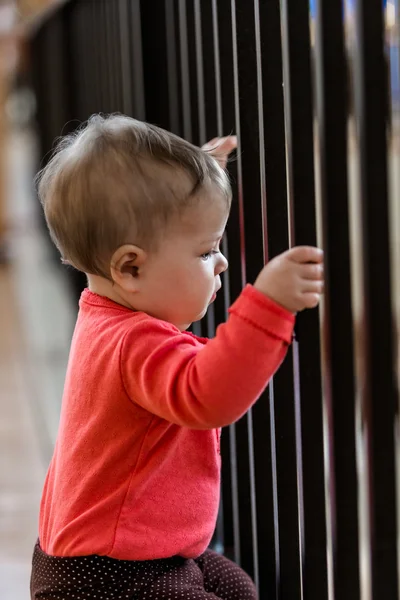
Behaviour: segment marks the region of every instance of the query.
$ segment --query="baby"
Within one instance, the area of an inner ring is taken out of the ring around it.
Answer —
[[[221,287],[221,275],[229,265],[219,249],[232,203],[229,180],[222,166],[211,154],[159,128],[124,116],[93,116],[81,131],[63,139],[39,179],[39,193],[52,237],[64,260],[87,275],[88,287],[83,293],[69,357],[57,443],[45,482],[40,511],[39,539],[34,550],[30,598],[37,600],[91,599],[256,600],[255,585],[238,566],[207,548],[214,530],[219,504],[220,476],[220,428],[239,419],[256,401],[283,360],[292,335],[296,312],[317,306],[323,285],[322,251],[311,247],[296,247],[268,262],[253,285],[247,285],[230,309],[228,322],[220,326],[213,340],[201,339],[186,331],[191,323],[202,318]]]

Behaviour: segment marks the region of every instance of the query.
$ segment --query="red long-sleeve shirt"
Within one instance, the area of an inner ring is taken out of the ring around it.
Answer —
[[[45,483],[41,505],[39,535],[42,549],[50,555],[69,556],[97,554],[125,560],[144,560],[174,556],[197,557],[207,548],[213,532],[218,511],[220,479],[219,428],[240,418],[257,399],[282,361],[292,337],[294,316],[248,285],[231,308],[228,322],[219,327],[215,338],[209,341],[178,330],[175,326],[140,312],[135,312],[87,290],[83,291],[78,319],[72,342],[64,392],[58,438]]]

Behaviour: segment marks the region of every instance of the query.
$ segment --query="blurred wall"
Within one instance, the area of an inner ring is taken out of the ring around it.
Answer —
[[[34,27],[50,11],[65,3],[65,0],[0,0],[0,263],[5,262],[7,257],[6,246],[8,229],[5,205],[6,203],[7,175],[5,149],[8,125],[7,112],[7,99],[19,70],[24,66],[24,41],[29,28]]]

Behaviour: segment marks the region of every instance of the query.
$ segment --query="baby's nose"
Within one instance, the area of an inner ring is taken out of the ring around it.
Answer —
[[[219,274],[227,270],[229,262],[223,254],[220,254],[218,262],[216,266],[216,273]]]

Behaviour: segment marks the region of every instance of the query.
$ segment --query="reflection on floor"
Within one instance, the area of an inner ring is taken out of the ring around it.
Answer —
[[[29,593],[30,562],[33,545],[37,536],[37,518],[42,485],[56,435],[63,382],[70,339],[76,311],[67,284],[55,262],[38,220],[38,212],[32,186],[32,178],[35,168],[35,139],[30,132],[18,132],[12,136],[9,146],[9,195],[11,262],[9,266],[0,268],[0,579],[0,600],[28,600]]]

